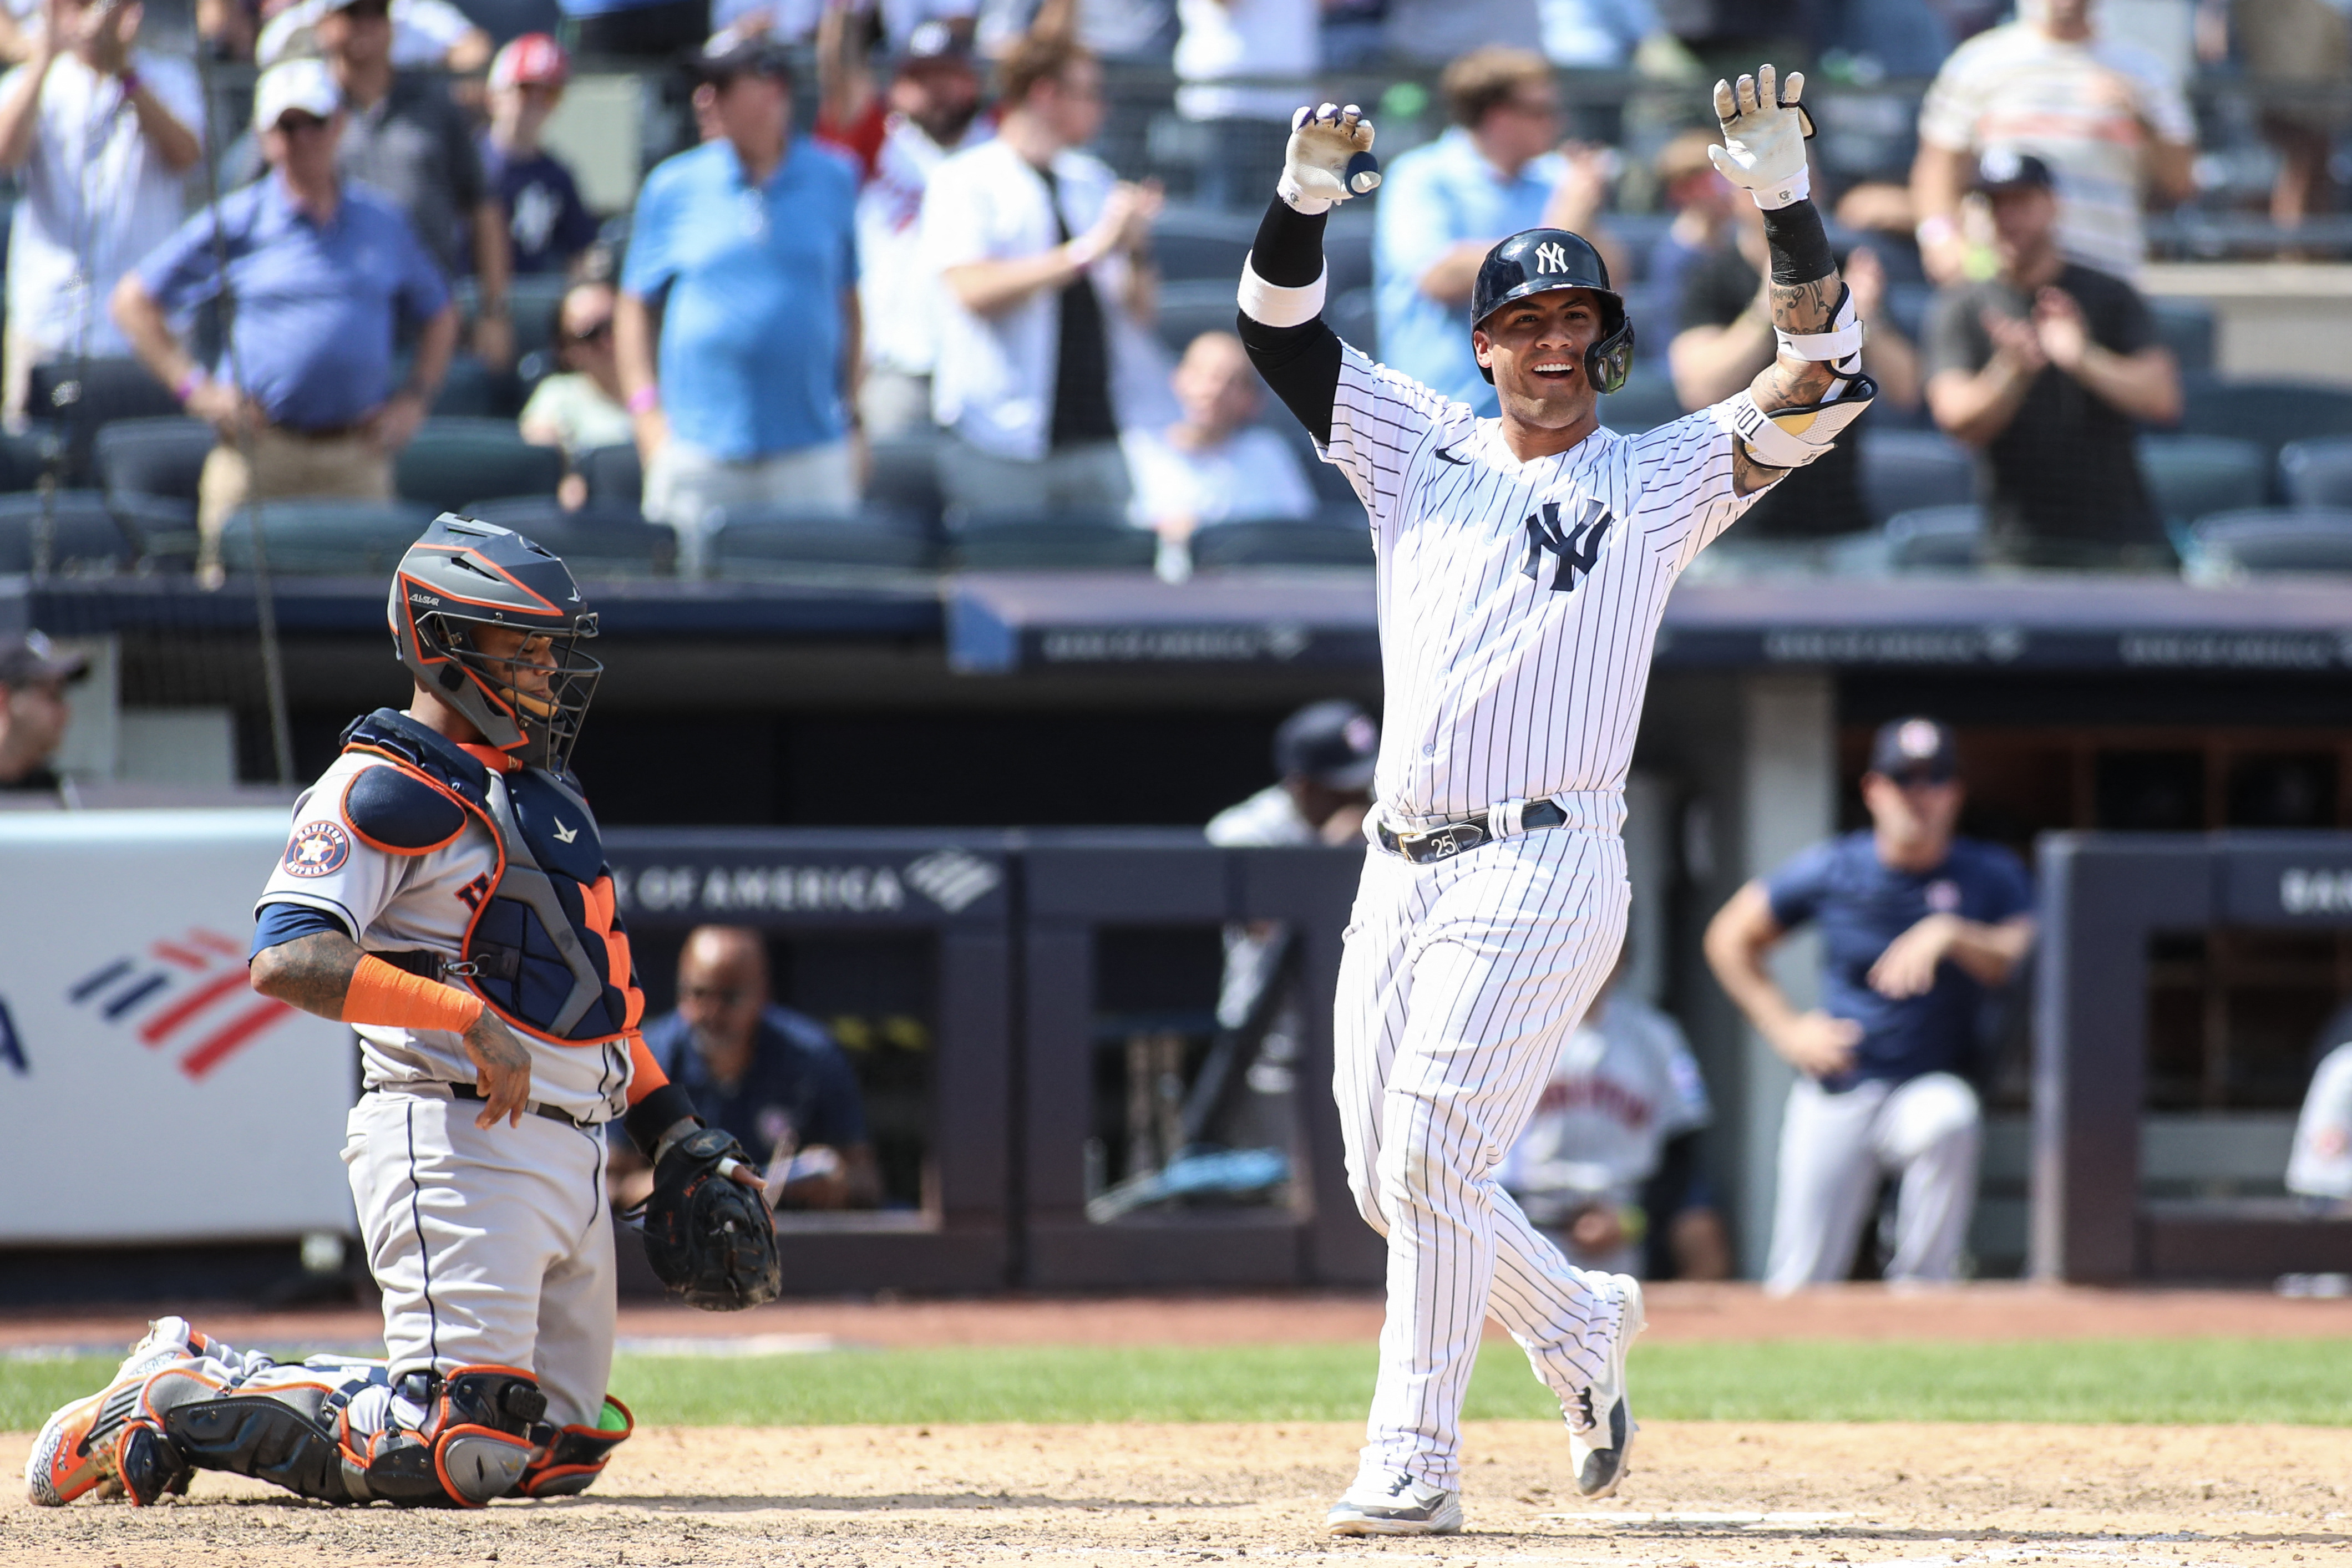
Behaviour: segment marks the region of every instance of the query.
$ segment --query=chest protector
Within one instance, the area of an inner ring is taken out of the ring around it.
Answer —
[[[640,1024],[645,999],[633,980],[627,936],[614,908],[614,892],[594,819],[571,776],[531,768],[499,775],[436,732],[394,710],[380,709],[354,722],[343,734],[345,750],[370,754],[398,768],[402,780],[391,787],[429,809],[456,810],[487,827],[497,847],[497,866],[486,888],[466,894],[472,907],[459,962],[445,967],[446,977],[462,980],[509,1025],[551,1044],[583,1046],[619,1040]],[[419,853],[438,844],[417,845],[369,832],[372,814],[391,815],[390,801],[370,812],[352,810],[363,773],[346,795],[345,814],[367,841],[395,853]]]

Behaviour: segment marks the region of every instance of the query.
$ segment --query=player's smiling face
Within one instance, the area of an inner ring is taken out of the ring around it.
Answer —
[[[1594,422],[1596,393],[1584,371],[1583,353],[1604,331],[1601,298],[1589,288],[1555,289],[1513,300],[1493,313],[1472,334],[1478,363],[1492,371],[1506,423],[1549,432],[1584,434],[1576,427]]]

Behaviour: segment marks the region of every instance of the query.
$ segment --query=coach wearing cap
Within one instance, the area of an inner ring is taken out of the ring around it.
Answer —
[[[200,573],[216,583],[218,532],[248,499],[305,496],[386,500],[393,497],[392,456],[413,438],[445,376],[458,332],[457,317],[440,270],[398,209],[371,189],[339,174],[336,157],[345,116],[334,79],[322,61],[304,57],[269,68],[256,84],[255,123],[271,172],[193,217],[115,288],[112,313],[142,361],[188,409],[221,433],[199,481]],[[173,330],[172,320],[225,295],[234,303],[230,338],[216,365],[201,365]],[[394,330],[403,319],[423,324],[404,385],[395,385]]]
[[[2005,986],[2032,942],[2032,894],[2024,865],[2007,849],[1955,834],[1963,797],[1953,733],[1936,720],[1913,716],[1879,729],[1861,789],[1873,825],[1807,850],[1768,876],[1744,885],[1710,923],[1705,950],[1719,982],[1775,1051],[1803,1074],[1790,1091],[1780,1139],[1777,1209],[1765,1284],[1774,1292],[1846,1279],[1883,1176],[1900,1176],[1895,1251],[1885,1270],[1889,1281],[1943,1281],[1955,1278],[1973,1203],[1982,1113],[1969,1080],[1986,988]],[[1820,925],[1823,953],[1820,1007],[1801,1013],[1765,970],[1765,956],[1790,933],[1810,922]]]
[[[65,737],[72,715],[65,688],[87,675],[88,664],[84,655],[60,652],[38,631],[0,637],[0,791],[55,791],[59,780],[49,765]]]
[[[1939,427],[1979,452],[1978,492],[1986,510],[1988,554],[2008,564],[2109,568],[2170,567],[2173,557],[2137,464],[2138,425],[2179,419],[2182,395],[2175,361],[2158,340],[2153,315],[2132,284],[2065,257],[2060,250],[2059,204],[2050,167],[2031,154],[1994,151],[1980,161],[1977,185],[1990,204],[2000,270],[1995,277],[1947,289],[1937,296],[1924,333],[1923,365],[1928,405]]]

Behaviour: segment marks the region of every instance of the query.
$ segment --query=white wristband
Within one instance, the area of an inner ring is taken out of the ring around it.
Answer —
[[[1328,263],[1312,284],[1303,287],[1276,287],[1257,275],[1246,257],[1236,297],[1240,310],[1253,320],[1270,327],[1282,328],[1300,326],[1320,315],[1325,303],[1328,280]]]
[[[1750,187],[1750,193],[1758,208],[1767,211],[1777,210],[1810,198],[1810,167],[1801,165],[1790,178],[1769,188],[1761,186]]]

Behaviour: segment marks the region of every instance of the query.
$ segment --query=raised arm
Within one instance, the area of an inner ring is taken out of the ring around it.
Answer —
[[[1834,263],[1820,213],[1811,199],[1804,141],[1811,132],[1811,119],[1800,104],[1804,78],[1793,72],[1782,85],[1769,63],[1734,84],[1718,80],[1713,97],[1725,143],[1707,150],[1719,172],[1748,190],[1762,213],[1770,260],[1769,298],[1779,356],[1752,382],[1747,397],[1718,403],[1716,415],[1735,436],[1735,487],[1742,496],[1768,486],[1790,469],[1815,461],[1868,405],[1877,388],[1861,370],[1862,324]]]
[[[1381,178],[1370,152],[1374,131],[1355,105],[1297,110],[1284,171],[1245,264],[1238,295],[1240,336],[1261,376],[1318,443],[1328,444],[1341,360],[1341,342],[1321,317],[1328,280],[1322,242],[1328,212],[1336,203],[1377,187]]]

